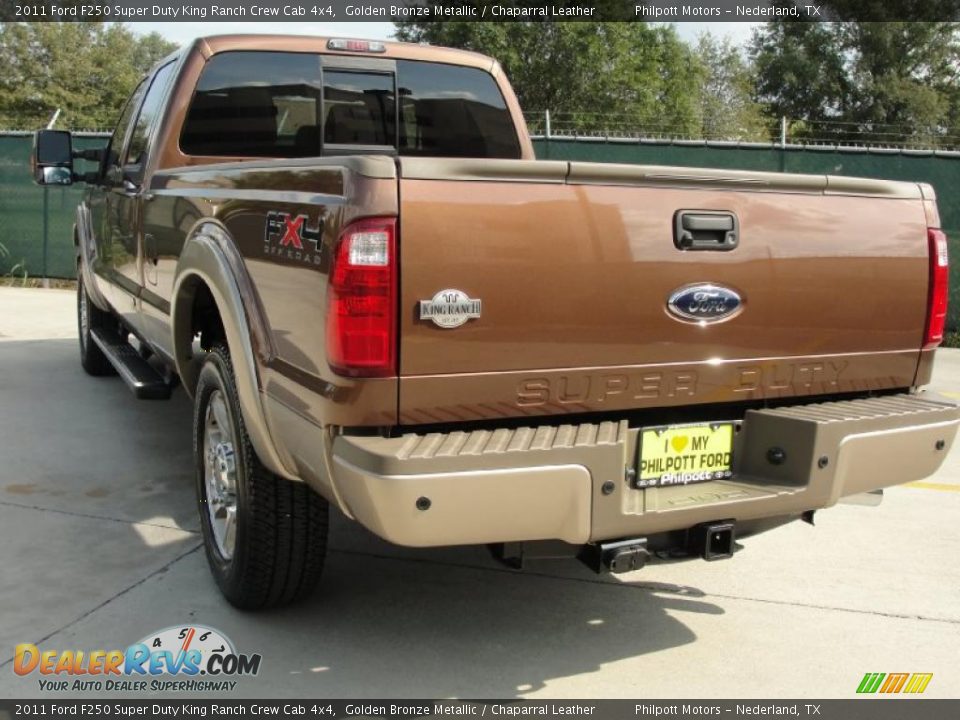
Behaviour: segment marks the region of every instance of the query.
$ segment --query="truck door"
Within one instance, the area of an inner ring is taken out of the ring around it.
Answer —
[[[130,101],[135,110],[122,143],[117,145],[115,155],[112,146],[105,174],[105,219],[102,254],[102,272],[112,285],[111,300],[117,312],[134,328],[141,328],[140,302],[144,284],[144,255],[142,225],[144,195],[144,177],[151,136],[173,74],[174,66],[172,62],[159,68]]]
[[[176,62],[171,61],[158,69],[150,80],[141,106],[135,118],[121,168],[121,185],[115,196],[117,212],[121,226],[125,228],[120,240],[121,246],[129,247],[136,261],[116,268],[119,281],[135,288],[137,295],[137,316],[131,323],[150,341],[153,334],[148,328],[159,314],[166,316],[170,308],[156,295],[158,257],[157,238],[145,229],[146,206],[154,198],[148,187],[147,167],[157,127],[166,106],[166,99],[175,74]]]
[[[122,249],[122,244],[115,250],[114,243],[119,241],[121,230],[118,226],[118,196],[122,190],[121,156],[129,142],[134,114],[140,106],[147,84],[146,79],[137,86],[124,108],[105,151],[99,186],[90,194],[89,202],[95,236],[96,253],[92,268],[96,276],[100,290],[118,313],[132,311],[132,295],[126,290],[122,290],[116,275],[117,257]]]

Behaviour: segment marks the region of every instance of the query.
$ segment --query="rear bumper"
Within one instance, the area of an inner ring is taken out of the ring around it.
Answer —
[[[793,515],[834,505],[841,498],[926,477],[939,468],[953,442],[960,422],[960,405],[927,394],[890,396],[748,411],[735,437],[733,479],[682,486],[637,490],[630,485],[625,472],[635,465],[639,429],[629,427],[627,421],[467,432],[411,434],[395,438],[338,436],[332,444],[330,463],[333,490],[344,511],[378,535],[400,545],[428,546],[557,539],[576,544],[686,529],[723,518],[741,522]],[[767,452],[774,447],[784,450],[782,464],[771,464]],[[604,493],[603,485],[612,481],[613,492]]]

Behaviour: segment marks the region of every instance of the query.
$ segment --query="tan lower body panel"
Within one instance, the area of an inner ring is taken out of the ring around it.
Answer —
[[[889,396],[748,411],[734,437],[733,478],[683,486],[637,489],[630,485],[626,471],[636,465],[639,428],[629,427],[627,421],[448,433],[410,434],[395,438],[338,436],[332,442],[332,488],[344,510],[372,531],[399,545],[425,546],[554,539],[575,543],[644,536],[718,520],[748,521],[794,515],[832,505],[843,497],[920,479],[936,471],[946,456],[960,424],[960,408],[955,403],[922,395]],[[779,450],[777,464],[769,459],[772,447]],[[612,481],[612,492],[601,489]]]
[[[588,542],[591,525],[590,508],[591,476],[585,467],[576,465],[502,469],[456,473],[441,473],[391,477],[369,474],[338,458],[334,462],[341,497],[351,515],[385,540],[409,546],[426,546],[493,543],[508,538],[519,541],[555,538],[574,544]],[[417,506],[423,498],[429,499],[429,507]]]

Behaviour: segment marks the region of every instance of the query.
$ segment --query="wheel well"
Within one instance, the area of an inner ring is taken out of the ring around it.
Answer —
[[[190,317],[191,338],[195,338],[199,335],[201,349],[208,350],[219,342],[226,342],[226,335],[220,313],[209,287],[203,282],[198,280],[194,293]]]
[[[173,308],[174,350],[178,373],[188,394],[192,395],[199,375],[200,358],[195,351],[195,342],[199,336],[200,346],[203,350],[208,350],[220,341],[226,343],[226,335],[222,318],[213,294],[204,280],[197,276],[192,276],[186,280],[178,292]]]

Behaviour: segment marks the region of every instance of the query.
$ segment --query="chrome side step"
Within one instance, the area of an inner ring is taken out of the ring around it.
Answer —
[[[133,393],[138,399],[165,400],[170,398],[174,385],[168,381],[151,365],[142,357],[138,351],[121,337],[101,328],[93,328],[91,332],[91,337],[104,354]]]

